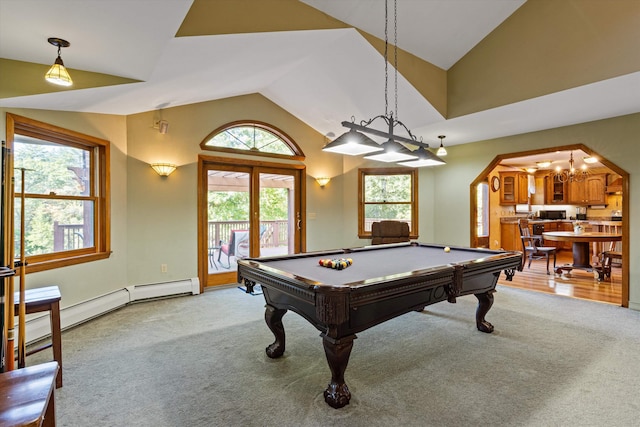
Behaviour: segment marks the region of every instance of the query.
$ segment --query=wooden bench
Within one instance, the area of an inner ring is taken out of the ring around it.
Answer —
[[[59,371],[57,362],[47,362],[47,363],[10,371],[0,374],[0,425],[5,427],[22,426],[35,426],[52,427],[56,425],[55,412],[55,380]]]
[[[57,363],[59,367],[56,379],[56,388],[62,387],[63,383],[62,374],[62,349],[61,338],[60,315],[60,305],[61,295],[58,286],[45,287],[25,290],[25,308],[26,314],[29,314],[48,311],[50,315],[51,333],[51,341],[28,351],[26,357],[49,348],[53,349],[53,358]],[[19,309],[19,294],[17,291],[14,296],[15,308],[16,315]]]

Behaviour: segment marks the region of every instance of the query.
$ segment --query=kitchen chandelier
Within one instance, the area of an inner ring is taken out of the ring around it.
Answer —
[[[586,163],[581,166],[580,170],[576,170],[574,165],[573,154],[574,153],[570,152],[569,169],[563,171],[560,166],[556,166],[556,171],[554,175],[554,180],[561,182],[580,182],[585,180],[589,174]]]
[[[343,121],[342,125],[350,130],[322,147],[324,151],[350,155],[365,155],[366,159],[376,160],[384,162],[398,162],[402,165],[411,167],[432,166],[445,164],[445,162],[429,150],[429,145],[416,137],[402,122],[397,119],[397,83],[398,79],[397,62],[397,0],[394,0],[394,57],[395,79],[395,112],[388,109],[388,1],[385,0],[385,47],[384,51],[385,73],[385,114],[377,116],[367,121],[363,120],[359,124],[355,124],[355,116],[351,122]],[[372,123],[381,118],[386,124],[388,131],[383,131],[369,127]],[[393,130],[398,126],[404,129],[408,137],[396,135]],[[386,142],[380,144],[363,133],[385,138]],[[412,151],[404,144],[418,146],[416,150]]]

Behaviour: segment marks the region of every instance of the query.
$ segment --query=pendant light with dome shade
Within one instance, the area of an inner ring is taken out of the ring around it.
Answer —
[[[446,156],[447,154],[447,152],[444,146],[443,145],[443,139],[447,136],[443,135],[439,135],[438,138],[439,138],[441,143],[440,146],[436,152],[437,156]]]
[[[65,67],[61,57],[61,48],[70,46],[70,42],[59,38],[54,37],[48,38],[48,42],[53,45],[58,47],[58,55],[54,63],[45,75],[46,80],[51,83],[62,86],[71,86],[73,82],[66,68]]]

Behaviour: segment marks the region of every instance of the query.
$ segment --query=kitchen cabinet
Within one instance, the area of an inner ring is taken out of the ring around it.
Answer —
[[[539,175],[535,175],[535,193],[531,195],[531,205],[542,205],[547,204],[546,199],[546,181],[545,176]]]
[[[606,174],[597,174],[587,176],[585,180],[580,182],[572,181],[568,181],[568,191],[569,195],[568,202],[569,204],[590,205],[597,205],[606,204],[606,195],[605,191],[606,187]]]
[[[599,174],[590,176],[585,180],[586,186],[586,190],[587,202],[592,205],[597,204],[606,204],[606,183],[607,181],[606,174]]]
[[[545,196],[546,204],[567,204],[567,182],[562,182],[556,179],[554,174],[550,174],[545,177],[546,185],[546,190]]]
[[[515,222],[503,222],[500,227],[501,233],[501,248],[508,251],[523,251],[518,224]]]
[[[500,189],[500,204],[503,205],[527,204],[529,196],[528,189],[528,175],[522,172],[509,171],[507,172],[499,172],[501,184]]]
[[[558,231],[558,222],[544,222],[544,232],[557,231]],[[547,240],[543,240],[543,245],[549,247],[554,247],[558,248],[561,244],[563,242],[558,242]]]

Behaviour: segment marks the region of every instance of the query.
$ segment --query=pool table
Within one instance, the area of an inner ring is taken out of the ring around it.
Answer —
[[[320,330],[325,353],[331,373],[331,380],[324,394],[325,401],[335,409],[348,405],[351,395],[344,377],[356,333],[411,311],[421,311],[428,305],[446,300],[453,304],[457,297],[474,294],[479,302],[476,312],[476,325],[479,331],[489,333],[493,331],[493,325],[484,319],[493,302],[493,293],[500,274],[504,270],[508,281],[522,264],[522,253],[458,247],[452,247],[446,252],[444,246],[411,242],[402,244],[382,245],[299,254],[276,257],[238,259],[238,282],[246,284],[247,292],[252,292],[254,286],[260,285],[266,302],[265,321],[276,340],[266,348],[267,357],[278,358],[285,352],[285,334],[282,318],[289,309],[296,312]],[[320,266],[319,259],[352,258],[353,264],[341,270]]]

